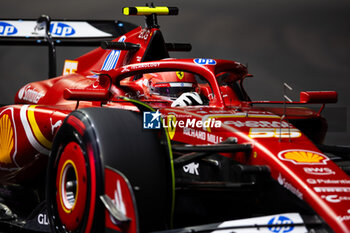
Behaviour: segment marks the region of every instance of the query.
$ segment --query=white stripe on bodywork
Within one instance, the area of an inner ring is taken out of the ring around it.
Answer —
[[[34,136],[31,128],[28,121],[27,116],[27,110],[29,106],[30,105],[25,105],[21,107],[20,114],[21,121],[25,131],[27,137],[30,143],[36,150],[42,154],[49,155],[50,151],[45,148],[38,142]]]

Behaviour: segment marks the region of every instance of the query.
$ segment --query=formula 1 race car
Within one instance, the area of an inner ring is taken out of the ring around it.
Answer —
[[[17,92],[14,104],[0,107],[0,222],[2,227],[41,232],[194,232],[350,232],[350,181],[348,174],[349,149],[345,147],[323,145],[328,123],[321,115],[325,104],[337,102],[337,93],[333,91],[300,92],[300,101],[294,102],[285,97],[285,101],[251,101],[243,87],[243,81],[250,76],[246,67],[235,61],[203,58],[183,59],[170,58],[169,51],[191,51],[191,44],[165,43],[157,22],[157,15],[178,15],[177,7],[124,7],[124,15],[143,15],[146,19],[145,29],[125,22],[105,21],[51,21],[47,15],[36,20],[0,20],[0,44],[44,45],[49,47],[49,79],[27,84]],[[100,47],[74,60],[66,60],[62,76],[56,77],[55,46],[94,45]],[[317,112],[299,105],[322,104]]]

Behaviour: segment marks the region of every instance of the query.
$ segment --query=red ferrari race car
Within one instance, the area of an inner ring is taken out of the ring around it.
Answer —
[[[191,51],[191,44],[165,43],[157,21],[157,15],[177,15],[177,7],[124,7],[124,15],[145,15],[147,25],[143,28],[125,22],[105,21],[52,21],[45,15],[36,20],[0,20],[1,44],[46,45],[49,49],[50,72],[49,79],[27,84],[17,92],[14,104],[0,107],[0,222],[3,227],[44,232],[204,232],[350,232],[350,180],[347,174],[349,150],[345,147],[324,145],[323,141],[327,130],[327,121],[320,115],[325,104],[337,102],[337,93],[332,91],[300,92],[300,101],[294,102],[285,97],[285,101],[251,101],[243,86],[243,81],[251,76],[245,66],[235,61],[203,58],[183,59],[170,58],[169,51]],[[102,42],[100,47],[74,60],[66,60],[62,76],[56,77],[55,46],[94,45]],[[299,105],[321,104],[317,112]]]

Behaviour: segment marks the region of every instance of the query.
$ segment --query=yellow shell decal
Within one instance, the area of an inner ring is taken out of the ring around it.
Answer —
[[[174,115],[168,115],[167,118],[167,128],[168,134],[170,139],[172,140],[175,134],[176,126],[176,116]]]
[[[10,119],[8,115],[4,114],[0,119],[0,162],[3,163],[8,164],[12,163],[11,157],[11,153],[14,146],[14,133],[12,124]]]
[[[176,74],[177,76],[180,80],[184,78],[184,72],[182,71],[176,71]]]
[[[281,151],[278,155],[280,159],[287,161],[289,161],[295,164],[327,164],[328,158],[324,155],[320,153],[311,151],[303,150],[287,150],[285,151]]]

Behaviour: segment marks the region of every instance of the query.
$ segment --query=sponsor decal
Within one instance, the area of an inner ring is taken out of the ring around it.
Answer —
[[[24,86],[26,87],[21,88],[19,92],[18,93],[18,98],[21,100],[23,100],[34,103],[38,103],[40,99],[44,96],[44,93],[37,91],[36,88],[31,88],[31,86],[29,85]]]
[[[333,203],[338,203],[344,201],[350,201],[350,196],[346,196],[332,195],[322,195],[321,197],[327,201]]]
[[[337,193],[350,192],[350,187],[314,187],[314,190],[319,193],[328,192]]]
[[[316,168],[310,167],[305,167],[303,168],[305,173],[312,175],[334,175],[335,173],[332,169],[325,167]]]
[[[349,221],[350,219],[350,215],[347,215],[343,216],[337,216],[337,219],[342,222],[347,221]]]
[[[131,70],[125,67],[124,66],[121,72],[123,73],[125,72],[129,72]],[[148,80],[143,80],[146,81]]]
[[[0,35],[3,36],[15,35],[18,31],[16,27],[11,24],[4,22],[0,22]]]
[[[123,198],[122,194],[121,185],[119,180],[117,180],[116,186],[116,190],[114,192],[114,199],[112,201],[115,205],[115,206],[122,214],[126,216],[126,207]],[[110,214],[110,219],[113,223],[117,225],[119,224],[118,220],[117,220],[111,215]]]
[[[258,217],[227,221],[218,224],[214,233],[223,233],[223,232],[227,233],[236,232],[254,232],[258,233],[267,232],[277,232],[281,233],[286,232],[296,232],[301,233],[310,232],[306,228],[303,220],[299,214],[293,213],[285,213],[283,214],[273,215]]]
[[[177,76],[180,80],[183,79],[184,75],[184,72],[182,71],[176,71],[176,74]]]
[[[248,135],[251,138],[297,138],[301,136],[302,135],[300,131],[297,129],[293,128],[289,129],[283,128],[251,128]]]
[[[50,26],[50,33],[54,36],[66,37],[74,35],[76,31],[75,30],[73,27],[67,24],[60,22],[52,22]]]
[[[350,184],[350,180],[342,179],[344,180],[339,180],[323,179],[313,179],[309,178],[311,179],[307,179],[307,182],[311,184]]]
[[[293,231],[294,227],[294,226],[288,224],[293,224],[294,222],[288,217],[281,215],[279,216],[273,217],[273,218],[269,220],[268,225],[274,225],[272,226],[268,226],[268,228],[270,232],[279,233],[285,233]],[[285,225],[287,226],[283,226],[283,224]],[[275,226],[278,225],[280,226]]]
[[[101,69],[102,70],[108,71],[115,68],[116,65],[118,61],[120,54],[121,51],[119,50],[112,50],[108,55],[104,61],[103,65]],[[124,42],[126,38],[127,37],[123,36],[117,41],[120,42]]]
[[[53,125],[52,118],[50,117],[51,130],[52,136],[54,133],[56,128],[59,128],[62,124],[62,120],[60,120],[56,121]]]
[[[13,162],[16,155],[17,149],[17,141],[16,128],[13,117],[13,109],[11,108],[7,108],[0,113],[0,163],[5,164],[12,164],[12,160]]]
[[[46,214],[39,214],[37,218],[38,223],[41,225],[49,225],[49,220]]]
[[[70,60],[65,60],[63,71],[63,75],[66,75],[76,73],[78,66],[78,61]]]
[[[197,58],[193,60],[195,61],[194,62],[199,65],[216,65],[216,61],[212,59]]]
[[[218,136],[210,133],[207,133],[207,141],[215,144],[218,143],[223,142],[223,137]]]
[[[78,21],[52,21],[50,27],[50,31],[51,35],[55,38],[67,37],[70,38],[99,37],[112,37],[112,34],[104,32],[98,29],[91,25],[87,22]],[[45,37],[45,30],[34,30],[37,24],[37,22],[33,20],[8,20],[4,21],[0,21],[0,36],[14,36],[19,37],[32,38]]]
[[[151,35],[151,34],[150,30],[146,29],[143,29],[140,33],[138,37],[140,39],[147,40]]]
[[[145,63],[143,64],[139,64],[131,66],[130,68],[134,70],[145,68],[158,68],[160,65],[160,63]]]
[[[284,179],[280,173],[277,179],[277,180],[281,186],[282,185],[285,188],[290,191],[300,199],[303,199],[303,194],[296,188],[291,184],[288,182],[287,182],[285,178]]]
[[[197,130],[190,128],[184,127],[183,130],[183,134],[188,136],[202,140],[206,140],[206,133],[203,131]]]
[[[229,114],[220,114],[220,111],[217,111],[218,114],[210,114],[203,116],[203,120],[206,120],[211,118],[220,119],[225,124],[229,125],[233,125],[237,124],[238,126],[236,127],[245,127],[243,126],[250,127],[254,127],[254,125],[258,127],[259,127],[259,122],[255,121],[246,121],[226,120],[226,121],[223,119],[232,118],[276,118],[280,119],[280,117],[276,115],[267,114],[259,112],[252,111],[250,112],[237,112]],[[206,113],[206,111],[198,111],[198,113]],[[215,113],[215,111],[208,111],[211,113]],[[206,130],[210,132],[210,128],[206,129]],[[226,112],[228,111],[223,111]]]
[[[241,127],[256,128],[281,128],[279,127],[285,128],[292,127],[294,126],[292,126],[286,122],[282,121],[283,122],[279,121],[249,121],[232,120],[228,120],[223,122],[223,123],[228,125],[232,125],[239,128]]]
[[[304,164],[310,164],[317,165],[326,164],[329,159],[329,158],[322,154],[321,153],[312,151],[295,149],[296,150],[286,150],[279,152],[278,157],[282,160],[292,162],[292,163],[297,165]]]
[[[199,166],[199,163],[195,163],[193,162],[189,164],[184,166],[183,167],[184,172],[191,174],[196,175],[198,176],[199,174],[198,170]]]
[[[210,142],[211,143],[215,143],[213,144],[219,143],[223,141],[223,137],[213,134],[199,130],[198,130],[191,128],[184,127],[183,130],[183,134],[187,136],[201,140]]]

